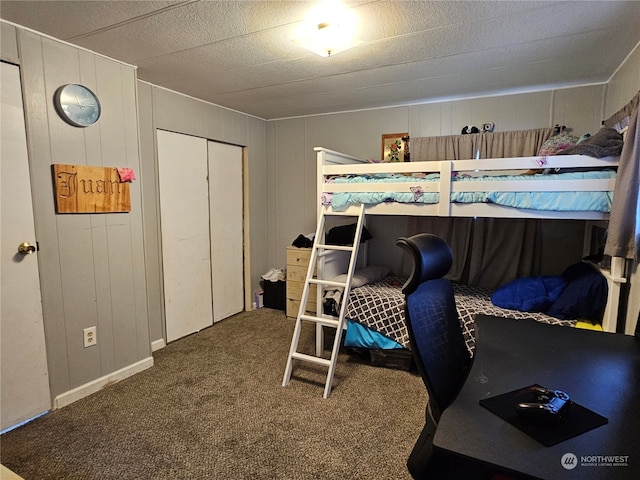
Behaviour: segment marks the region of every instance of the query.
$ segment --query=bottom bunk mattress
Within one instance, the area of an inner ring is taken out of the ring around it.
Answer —
[[[377,348],[410,348],[408,331],[405,323],[404,296],[401,291],[404,280],[395,276],[388,276],[383,279],[351,290],[346,315],[349,321],[345,341],[346,346]],[[532,319],[545,323],[566,326],[575,326],[577,320],[563,320],[540,313],[534,313],[500,308],[492,304],[490,297],[493,290],[487,288],[453,284],[457,310],[468,350],[473,353],[475,340],[474,333],[474,318],[477,313],[516,319]],[[376,334],[383,336],[379,339]]]

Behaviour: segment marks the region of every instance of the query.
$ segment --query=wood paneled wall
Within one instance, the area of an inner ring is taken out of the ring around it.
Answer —
[[[267,200],[266,126],[263,120],[138,81],[133,67],[5,23],[0,21],[2,59],[21,65],[25,94],[36,212],[43,284],[43,303],[53,397],[150,356],[150,343],[164,341],[164,326],[155,129],[160,128],[248,147],[246,151],[249,216],[251,243],[247,280],[252,290],[258,287],[261,274],[269,268],[266,250]],[[132,213],[115,215],[55,216],[50,168],[53,163],[131,167],[136,171],[137,181],[131,184]],[[103,105],[103,114],[98,124],[86,129],[77,129],[62,122],[53,110],[52,93],[60,84],[84,82],[97,93]],[[83,349],[82,328],[98,324],[98,348]]]
[[[57,163],[131,168],[140,173],[136,93],[136,68],[25,30],[2,24],[3,40],[14,37],[18,55],[13,61],[20,64],[23,85],[37,238],[40,246],[38,255],[51,392],[54,397],[150,357],[150,347],[144,255],[142,209],[140,182],[131,183],[131,212],[111,214],[55,214],[51,164]],[[98,123],[87,128],[74,128],[60,119],[53,106],[53,92],[65,83],[83,83],[97,93],[103,106],[103,113]],[[83,328],[97,326],[98,346],[83,348]]]
[[[453,101],[272,121],[267,124],[268,199],[269,207],[268,237],[267,235],[269,266],[284,266],[286,248],[299,233],[315,232],[316,200],[316,168],[313,147],[322,146],[364,158],[380,158],[380,138],[383,133],[408,131],[412,137],[458,134],[464,126],[493,122],[497,131],[515,130],[553,126],[559,124],[572,128],[572,134],[595,133],[601,128],[601,121],[625,105],[640,90],[640,46],[637,46],[607,84],[595,85],[528,93]],[[389,265],[397,264],[399,255],[392,246],[393,240],[404,233],[405,222],[399,218],[373,220],[370,230],[377,230],[381,241],[370,246],[370,254],[373,258],[386,259]],[[640,309],[640,273],[636,263],[631,268],[631,293],[629,301],[629,316],[637,316]],[[546,248],[551,252],[557,244],[558,230],[556,224],[544,226],[548,234],[545,242]],[[573,221],[564,225],[567,235],[579,236],[579,229]],[[544,263],[550,268],[558,264],[553,256],[545,256]],[[567,249],[556,249],[564,262],[568,261]]]
[[[607,85],[603,118],[608,118],[626,105],[637,92],[640,91],[640,43],[630,54],[625,61],[611,78]]]
[[[313,147],[321,146],[363,158],[380,158],[381,134],[408,131],[412,137],[457,134],[466,126],[494,122],[496,131],[518,130],[545,127],[561,124],[571,128],[577,136],[598,131],[601,126],[604,85],[588,86],[547,91],[434,103],[271,121],[267,124],[267,160],[269,164],[268,188],[269,196],[268,252],[271,266],[285,266],[285,248],[301,233],[315,232],[316,196],[316,167]],[[387,244],[371,250],[379,258],[390,257],[388,264],[397,263],[395,258],[400,254]],[[402,220],[394,220],[394,231],[384,227],[379,228],[387,238],[403,235]]]

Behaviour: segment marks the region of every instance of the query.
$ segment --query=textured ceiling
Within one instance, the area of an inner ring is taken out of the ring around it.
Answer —
[[[314,2],[304,1],[0,1],[0,18],[137,66],[139,79],[265,119],[289,117],[509,92],[606,82],[640,40],[640,1],[399,1],[363,0],[343,2],[360,18],[358,38],[364,42],[359,46],[325,59],[306,51],[290,39]]]

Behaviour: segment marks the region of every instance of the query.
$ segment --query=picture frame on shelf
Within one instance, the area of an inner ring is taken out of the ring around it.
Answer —
[[[409,139],[409,135],[406,131],[405,133],[382,134],[381,155],[382,162],[398,162],[409,161],[408,154],[406,147]]]

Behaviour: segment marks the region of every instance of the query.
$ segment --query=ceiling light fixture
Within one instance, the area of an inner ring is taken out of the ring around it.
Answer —
[[[358,21],[355,14],[338,1],[330,0],[320,4],[310,11],[307,17],[297,30],[294,36],[294,40],[303,47],[323,57],[328,57],[353,47],[364,42],[356,38],[358,27]]]

